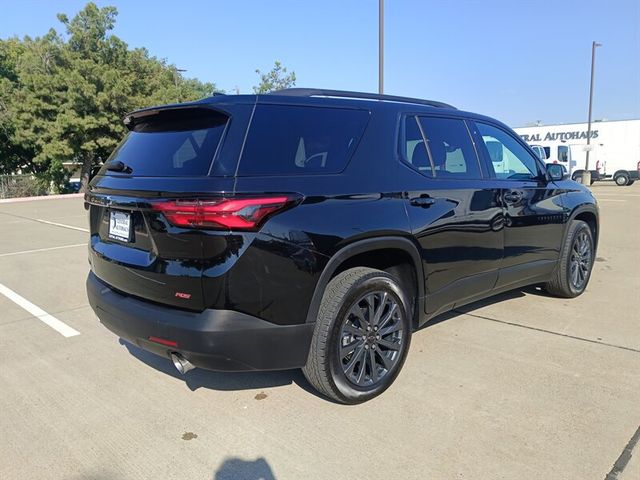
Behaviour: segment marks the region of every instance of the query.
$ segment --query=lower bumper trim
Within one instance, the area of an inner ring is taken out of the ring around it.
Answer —
[[[219,371],[278,370],[300,368],[306,364],[314,327],[311,322],[294,325],[277,325],[243,313],[230,310],[206,310],[200,313],[190,312],[155,304],[117,293],[90,272],[86,282],[89,303],[104,326],[122,338],[148,351],[169,358],[172,352],[178,352],[196,367]],[[169,346],[149,341],[149,336],[177,342],[177,346]]]

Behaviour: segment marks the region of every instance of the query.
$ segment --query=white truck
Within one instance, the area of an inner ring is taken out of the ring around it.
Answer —
[[[592,123],[590,146],[586,146],[587,124],[578,124],[556,125],[516,128],[515,131],[531,146],[535,153],[547,163],[557,163],[563,165],[575,181],[585,172],[586,149],[590,147],[590,169],[593,181],[612,180],[619,186],[630,185],[640,177],[640,120],[626,120],[622,121],[605,121]]]

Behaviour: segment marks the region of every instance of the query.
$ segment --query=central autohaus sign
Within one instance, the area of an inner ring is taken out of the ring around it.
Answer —
[[[562,141],[586,139],[588,135],[587,131],[567,131],[565,132],[558,132],[554,133],[550,132],[546,132],[546,134],[533,134],[529,135],[525,134],[520,137],[527,143],[533,142],[554,141]],[[598,138],[598,130],[592,130],[590,136],[591,139]]]

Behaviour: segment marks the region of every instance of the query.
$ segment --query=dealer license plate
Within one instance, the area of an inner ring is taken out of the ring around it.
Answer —
[[[131,237],[131,217],[129,213],[118,211],[110,211],[109,234],[109,238],[125,242],[129,242]]]

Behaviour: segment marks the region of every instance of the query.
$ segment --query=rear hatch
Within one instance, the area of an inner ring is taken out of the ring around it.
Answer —
[[[156,302],[193,310],[202,310],[205,306],[202,290],[203,241],[198,226],[198,216],[203,204],[215,205],[233,190],[233,177],[212,176],[213,165],[229,132],[230,113],[196,105],[197,106],[142,111],[125,119],[130,131],[92,181],[85,199],[89,210],[91,240],[90,253],[91,268],[99,278],[117,291]],[[227,250],[228,235],[223,232],[212,240],[221,253]]]
[[[263,305],[263,287],[246,271],[234,276],[229,273],[268,219],[303,201],[299,190],[324,192],[326,187],[349,178],[339,176],[353,153],[368,121],[369,111],[358,108],[335,108],[272,104],[283,99],[264,99],[265,104],[256,103],[256,97],[229,96],[209,102],[143,110],[128,116],[125,121],[130,131],[91,183],[86,199],[90,214],[91,247],[90,260],[93,272],[104,282],[117,291],[151,301],[197,311],[207,308],[242,308],[229,292],[233,290],[245,305]]]

